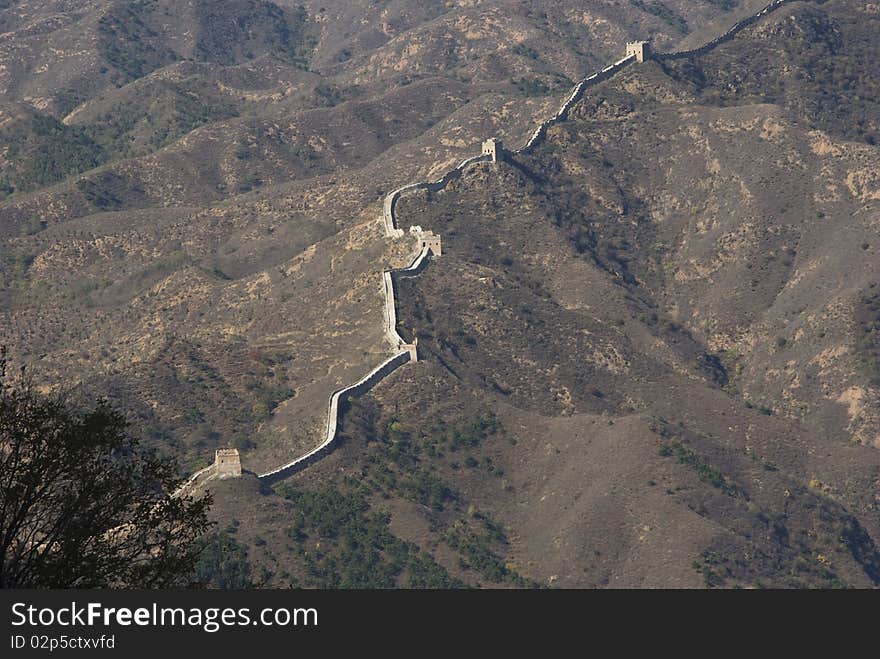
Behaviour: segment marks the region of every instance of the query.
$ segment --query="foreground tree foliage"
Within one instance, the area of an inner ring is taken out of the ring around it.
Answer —
[[[208,527],[209,498],[173,497],[180,483],[175,462],[143,449],[128,432],[124,416],[99,399],[93,409],[79,410],[63,398],[46,396],[34,390],[25,377],[7,378],[5,360],[0,354],[0,588],[95,588],[152,588],[188,585],[198,558],[197,540]]]

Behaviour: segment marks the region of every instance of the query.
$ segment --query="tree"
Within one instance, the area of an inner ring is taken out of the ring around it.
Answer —
[[[96,588],[153,588],[189,585],[198,556],[196,541],[210,525],[206,515],[212,499],[207,495],[198,500],[174,494],[181,483],[175,462],[140,447],[137,439],[130,435],[123,415],[101,399],[87,409],[80,409],[63,397],[39,394],[23,373],[13,381],[7,378],[5,352],[0,348],[0,574],[0,588]]]

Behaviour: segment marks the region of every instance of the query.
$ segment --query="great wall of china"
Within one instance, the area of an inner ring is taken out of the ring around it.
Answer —
[[[352,396],[362,395],[399,367],[411,361],[417,361],[417,345],[406,343],[397,331],[396,299],[394,282],[397,278],[418,276],[429,263],[429,256],[441,256],[440,237],[415,226],[409,232],[418,242],[419,252],[408,267],[383,271],[385,338],[395,351],[392,355],[355,383],[335,391],[329,397],[327,419],[322,441],[314,449],[279,467],[257,475],[259,479],[270,483],[289,477],[321,459],[336,447],[340,405]],[[528,153],[546,136],[548,128],[565,120],[571,107],[581,99],[586,89],[608,79],[631,64],[652,59],[663,61],[700,56],[732,39],[736,34],[782,6],[795,0],[773,0],[760,11],[741,20],[721,35],[695,49],[665,53],[652,53],[649,42],[639,41],[627,43],[625,57],[581,80],[575,85],[555,115],[539,125],[522,147],[510,152],[514,154]],[[483,142],[482,154],[464,160],[435,181],[412,183],[393,190],[384,199],[382,217],[386,237],[397,240],[407,233],[398,227],[395,215],[396,204],[404,194],[421,190],[436,192],[442,190],[452,181],[459,178],[467,167],[480,162],[497,162],[504,154],[500,140],[490,139]],[[183,494],[216,478],[239,477],[242,471],[238,451],[234,449],[219,449],[215,454],[215,462],[191,475],[174,495]]]

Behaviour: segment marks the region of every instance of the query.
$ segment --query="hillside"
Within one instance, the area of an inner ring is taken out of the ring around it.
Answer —
[[[696,63],[645,64],[622,73],[586,97],[535,153],[495,165],[482,164],[442,193],[410,195],[399,203],[400,222],[412,217],[444,237],[444,253],[419,278],[402,280],[400,330],[419,336],[420,362],[401,370],[348,409],[341,449],[278,489],[297,503],[308,492],[366,502],[345,520],[385,513],[385,532],[412,546],[404,559],[380,552],[353,562],[401,570],[404,581],[414,579],[415,550],[431,556],[452,578],[484,585],[655,587],[874,587],[880,582],[880,555],[877,551],[877,392],[869,355],[878,263],[872,252],[880,210],[855,182],[877,168],[878,151],[858,129],[829,130],[835,119],[804,101],[811,89],[778,91],[780,73],[799,80],[795,56],[751,77],[741,68],[743,95],[712,96],[692,80],[737,70],[732,63],[759,51],[767,33],[793,35],[778,47],[787,53],[812,30],[841,29],[840,44],[861,42],[843,30],[864,24],[830,2],[828,7],[792,6]],[[331,509],[310,510],[286,537],[261,536],[252,557],[291,583],[335,586],[353,579],[349,549],[357,536],[336,535]],[[846,96],[853,78],[873,83],[867,63],[839,88],[824,82],[822,91],[831,98]],[[859,54],[838,46],[827,66],[853,66]],[[252,518],[239,509],[237,536],[250,539]]]
[[[871,5],[793,2],[701,57],[634,65],[590,90],[532,152],[474,166],[442,192],[406,195],[397,205],[398,226],[420,225],[442,235],[444,255],[399,288],[399,332],[419,340],[420,358],[344,409],[341,447],[311,468],[269,489],[252,477],[212,483],[221,532],[246,547],[256,582],[266,586],[873,587],[880,584],[878,334],[878,74],[872,56],[880,16]],[[216,446],[237,446],[247,470],[263,472],[315,446],[329,392],[360,377],[388,354],[382,331],[381,271],[407,263],[411,245],[384,239],[379,221],[384,194],[405,183],[439,176],[493,134],[516,146],[557,107],[571,82],[621,56],[623,41],[651,34],[658,52],[697,45],[764,3],[730,2],[563,2],[385,3],[141,2],[13,3],[0,13],[4,91],[0,269],[2,324],[14,363],[29,365],[47,388],[71,387],[121,403],[154,445],[179,456],[188,470],[207,463]]]
[[[79,386],[123,403],[157,446],[173,449],[190,468],[207,460],[215,447],[231,443],[251,451],[254,469],[274,465],[313,443],[327,393],[370,367],[383,351],[377,273],[407,254],[386,254],[375,225],[383,193],[413,177],[428,175],[471,153],[487,134],[518,139],[553,106],[572,78],[619,52],[625,39],[648,30],[667,43],[681,37],[682,30],[647,10],[605,1],[585,10],[577,3],[488,2],[484,3],[275,3],[252,0],[174,3],[157,0],[131,2],[84,1],[59,3],[13,2],[0,11],[3,114],[4,155],[1,161],[0,276],[4,332],[13,359],[31,366],[47,386]],[[743,8],[724,10],[712,4],[668,3],[694,24]]]

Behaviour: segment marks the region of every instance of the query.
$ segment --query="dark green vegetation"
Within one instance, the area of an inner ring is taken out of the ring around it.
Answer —
[[[143,77],[155,70],[178,60],[179,56],[172,50],[162,45],[160,36],[149,24],[157,3],[151,0],[137,0],[133,2],[114,2],[109,10],[99,21],[98,28],[100,52],[117,73],[113,78],[115,83],[120,86],[132,80]]]
[[[103,172],[91,179],[84,178],[77,181],[77,187],[87,201],[98,211],[106,211],[119,209],[124,203],[121,197],[122,189],[127,182],[110,172]]]
[[[238,108],[227,99],[217,98],[209,87],[197,83],[199,95],[193,93],[193,80],[185,83],[160,82],[140,90],[134,98],[128,97],[108,106],[84,128],[88,135],[108,153],[113,153],[117,157],[131,157],[151,152],[173,142],[182,136],[205,124],[238,116]]]
[[[236,360],[236,386],[231,386],[222,375],[206,366],[197,346],[182,340],[171,344],[156,360],[150,378],[153,387],[176,387],[183,371],[199,393],[185,406],[179,405],[180,417],[163,418],[146,406],[134,407],[133,412],[151,444],[157,446],[170,445],[183,454],[205,452],[220,441],[242,450],[252,449],[254,445],[252,428],[269,418],[279,403],[295,394],[287,383],[284,367],[290,357],[284,352],[263,351],[239,349],[229,357]],[[111,389],[113,396],[128,401],[151,390],[137,391],[130,382],[119,379]]]
[[[855,316],[856,326],[856,354],[859,361],[859,369],[863,372],[873,385],[880,386],[880,287],[875,283],[871,283],[868,288],[861,293],[857,303]]]
[[[305,68],[314,43],[303,34],[307,18],[303,7],[286,10],[273,3],[262,0],[232,0],[216,1],[198,0],[191,9],[199,19],[193,52],[194,60],[224,65],[233,65],[267,54],[284,58],[298,67]],[[135,2],[113,2],[111,9],[99,20],[98,28],[100,53],[117,72],[113,79],[119,87],[184,58],[181,54],[168,47],[161,31],[168,31],[167,21],[176,19],[175,10],[155,0],[139,0]]]
[[[195,566],[194,575],[195,580],[203,587],[225,589],[239,589],[252,588],[258,586],[252,580],[252,566],[249,561],[247,547],[240,544],[224,530],[212,533],[201,538],[198,543],[198,561]]]
[[[722,472],[702,462],[698,456],[691,450],[678,442],[674,442],[671,444],[663,444],[659,450],[659,455],[664,457],[673,456],[676,458],[679,464],[687,465],[695,470],[700,480],[724,491],[728,493],[735,491],[735,487],[726,482]]]
[[[865,137],[828,108],[803,102],[809,92],[793,85],[801,39],[819,25],[840,35],[831,59],[856,65],[854,76],[822,81],[823,94],[840,102],[872,71],[859,50],[870,42],[841,2],[788,8],[698,61],[633,68],[588,96],[536,152],[500,167],[480,169],[444,193],[408,197],[400,205],[401,218],[415,217],[444,236],[444,257],[419,278],[402,282],[398,317],[420,340],[422,378],[385,395],[384,409],[397,409],[412,395],[411,414],[428,419],[443,390],[448,407],[479,396],[507,428],[527,425],[499,464],[512,487],[510,497],[495,495],[494,511],[526,538],[539,529],[559,542],[558,563],[545,554],[542,570],[548,580],[562,570],[570,583],[604,584],[622,544],[656,571],[628,566],[630,583],[686,583],[696,575],[705,586],[864,587],[880,584],[876,543],[876,389],[864,388],[873,357],[876,207],[876,149],[827,136]],[[776,68],[731,65],[761,48],[772,49],[771,62],[790,61],[784,95],[777,95]],[[698,571],[687,577],[654,557],[681,550]],[[675,420],[662,425],[663,440],[651,446],[643,432],[659,414]],[[539,520],[549,497],[558,499],[559,524]],[[701,66],[710,82],[704,89],[679,73]],[[810,192],[834,184],[846,193],[832,197]],[[734,70],[743,78],[735,83],[717,82]],[[687,527],[692,538],[674,538],[674,530]],[[526,440],[533,443],[527,458],[518,453]],[[706,94],[720,88],[725,96],[723,103]],[[686,386],[669,370],[689,373]],[[564,455],[550,468],[543,456]],[[620,528],[641,530],[637,540]],[[588,565],[570,566],[572,554]],[[825,458],[808,456],[819,445]]]
[[[227,0],[219,3],[211,0],[197,0],[196,9],[203,17],[195,48],[196,59],[223,65],[232,65],[267,53],[285,58],[298,67],[306,69],[314,42],[304,34],[307,19],[306,10],[301,6],[286,10],[272,2],[261,0]]]
[[[728,11],[734,8],[739,4],[739,0],[708,0],[706,1],[718,7],[724,11]]]
[[[475,409],[472,415],[450,423],[439,417],[431,418],[429,423],[416,424],[392,417],[380,417],[378,407],[369,398],[348,409],[345,415],[344,443],[353,452],[365,452],[360,475],[344,479],[347,488],[356,487],[357,494],[343,496],[334,491],[318,495],[294,491],[285,493],[324,538],[333,535],[333,528],[344,527],[355,511],[364,514],[370,501],[402,499],[429,511],[431,531],[436,537],[433,552],[441,542],[458,555],[457,569],[465,571],[466,580],[494,584],[527,585],[527,581],[501,560],[508,542],[500,526],[488,515],[479,511],[446,482],[446,474],[466,469],[501,481],[503,474],[480,449],[487,442],[495,443],[503,438],[503,431],[493,414]],[[384,551],[395,558],[385,569],[367,569],[376,559],[376,554],[351,553],[335,564],[352,566],[366,574],[384,575],[376,585],[387,586],[406,564],[417,558],[418,574],[404,579],[410,587],[449,587],[462,585],[461,581],[450,577],[430,557],[414,555],[419,546],[402,542],[381,529],[388,525],[388,516],[383,514],[361,515],[358,519],[356,535],[382,531]],[[349,535],[346,541],[349,547],[369,545]],[[325,527],[315,518],[316,510],[325,517]],[[355,583],[358,577],[350,577],[338,583]]]
[[[336,490],[306,491],[290,487],[282,489],[282,494],[293,503],[296,511],[288,534],[294,545],[293,551],[302,557],[306,572],[302,583],[293,585],[324,588],[448,588],[461,586],[461,582],[454,579],[428,555],[420,551],[416,545],[401,541],[388,530],[388,515],[371,512],[365,499],[357,493],[344,493]]]
[[[135,2],[111,2],[96,24],[98,58],[106,63],[88,84],[78,81],[60,91],[52,89],[53,99],[58,111],[56,115],[38,114],[18,127],[2,129],[8,146],[5,155],[19,171],[0,172],[0,192],[3,196],[55,183],[108,161],[148,154],[208,123],[238,117],[241,99],[225,97],[217,88],[217,81],[199,74],[180,79],[163,75],[143,80],[155,72],[189,61],[230,67],[259,58],[276,59],[298,70],[306,68],[315,43],[307,28],[307,14],[302,7],[283,9],[271,2],[252,0],[229,0],[222,2],[197,2],[189,15],[181,16],[182,9],[156,0],[139,0]],[[107,91],[85,111],[86,120],[67,127],[57,121],[90,99],[88,87],[103,79],[124,91]],[[178,39],[168,39],[169,24],[197,16],[193,48],[182,48]]]
[[[27,378],[7,378],[5,350],[0,350],[0,510],[0,588],[133,588],[178,587],[188,584],[200,552],[196,541],[208,527],[207,514],[211,498],[173,497],[179,483],[176,462],[142,449],[128,431],[124,416],[101,400],[94,407],[80,408],[60,397],[47,397],[37,392]]]
[[[560,95],[567,93],[570,90],[573,83],[569,78],[563,75],[557,74],[548,78],[530,78],[524,77],[511,79],[511,85],[523,95],[527,97],[535,97],[546,96],[551,94]]]
[[[38,114],[28,113],[12,120],[10,124],[0,128],[4,144],[5,163],[0,166],[0,195],[9,195],[17,191],[26,191],[55,183],[67,177],[94,168],[107,157],[104,151],[82,128],[65,126],[54,118]]]
[[[798,21],[773,21],[753,28],[761,37],[752,41],[753,48],[723,48],[698,59],[671,63],[665,69],[674,77],[691,83],[703,102],[726,106],[754,102],[776,103],[788,107],[793,114],[830,133],[875,144],[880,140],[880,78],[872,36],[875,25],[855,13],[837,11],[836,3],[826,3],[826,7],[806,6],[800,9]]]
[[[717,6],[724,11],[728,11],[734,8],[739,4],[739,0],[706,0],[710,3]]]
[[[279,586],[337,588],[440,588],[536,586],[507,560],[510,544],[504,528],[487,512],[481,511],[468,495],[450,485],[458,473],[467,473],[478,479],[486,479],[495,487],[508,488],[502,471],[490,457],[506,439],[497,419],[476,406],[463,419],[450,423],[434,415],[423,426],[379,415],[380,408],[372,398],[363,398],[346,411],[343,444],[331,459],[346,465],[331,478],[310,471],[297,483],[283,483],[275,488],[280,496],[261,487],[255,508],[268,511],[272,524],[254,513],[254,505],[240,498],[253,485],[225,483],[214,488],[221,501],[235,501],[226,532],[237,540],[224,555],[237,566],[240,547],[248,546],[248,569],[261,571],[268,584]],[[209,566],[219,563],[212,557]]]
[[[784,506],[768,505],[754,492],[750,482],[778,480],[778,468],[771,462],[760,462],[754,452],[741,455],[718,449],[715,436],[696,435],[679,425],[675,427],[662,419],[656,419],[651,430],[662,438],[658,453],[692,469],[700,480],[723,493],[726,497],[706,497],[692,504],[701,516],[727,524],[735,517],[752,528],[741,539],[717,541],[694,562],[694,567],[703,577],[706,587],[734,587],[746,585],[774,588],[829,588],[852,587],[835,569],[831,556],[836,552],[848,553],[877,584],[880,579],[880,553],[857,519],[821,493],[821,483],[812,483],[806,486],[788,478],[781,478],[784,489]],[[718,461],[718,467],[711,465],[709,460]]]

